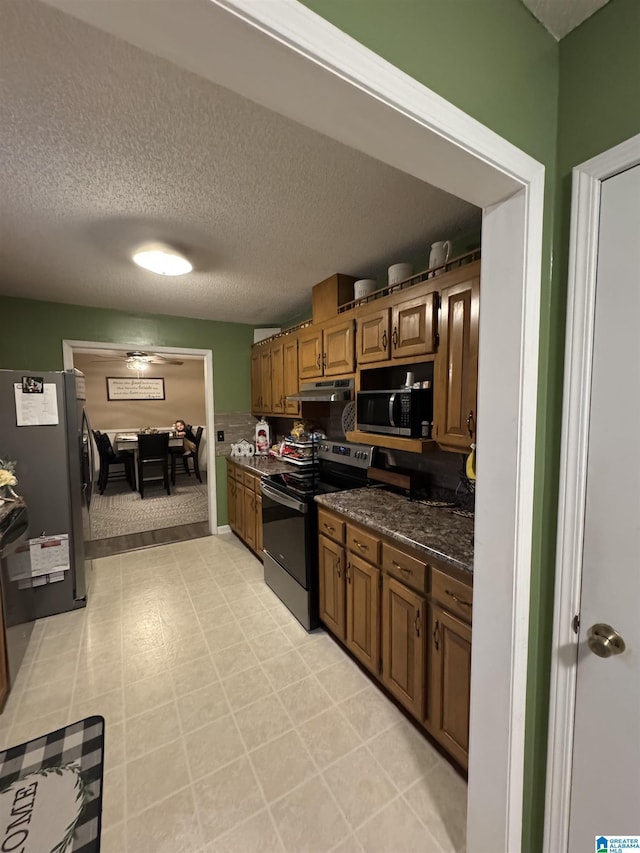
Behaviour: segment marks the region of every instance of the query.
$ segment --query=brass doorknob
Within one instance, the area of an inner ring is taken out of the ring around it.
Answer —
[[[608,624],[602,623],[592,625],[588,632],[588,644],[591,651],[598,656],[605,658],[620,654],[625,651],[626,647],[624,640],[618,632]]]

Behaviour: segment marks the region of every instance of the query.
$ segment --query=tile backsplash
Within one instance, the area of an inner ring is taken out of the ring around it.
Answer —
[[[216,412],[215,417],[215,429],[216,433],[222,429],[224,432],[224,442],[216,442],[216,456],[229,456],[231,452],[231,444],[236,443],[243,439],[251,442],[255,441],[255,426],[258,420],[249,412],[236,412],[224,413]]]

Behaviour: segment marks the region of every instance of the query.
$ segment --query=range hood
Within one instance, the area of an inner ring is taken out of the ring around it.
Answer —
[[[287,396],[287,401],[326,401],[330,402],[351,400],[353,396],[354,384],[354,379],[342,379],[340,380],[331,380],[303,383],[300,388],[297,394]]]

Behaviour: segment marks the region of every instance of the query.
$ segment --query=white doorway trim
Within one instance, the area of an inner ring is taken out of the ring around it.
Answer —
[[[215,409],[214,404],[213,369],[213,355],[211,350],[176,347],[154,346],[152,351],[161,353],[200,357],[204,360],[204,373],[205,415],[207,432],[206,451],[207,473],[208,513],[209,533],[218,534],[217,522],[216,471]],[[139,345],[106,342],[62,340],[64,369],[70,369],[74,367],[73,352],[81,352],[101,350],[119,350],[125,352],[132,349],[136,349]]]
[[[537,392],[544,169],[542,165],[298,3],[286,0],[257,3],[253,0],[213,0],[246,23],[291,50],[293,68],[301,57],[317,66],[321,80],[310,80],[311,71],[283,74],[276,60],[268,67],[265,47],[260,55],[267,92],[246,71],[248,52],[236,54],[245,65],[243,77],[238,71],[238,90],[274,109],[483,207],[482,266],[478,412],[480,456],[478,467],[474,568],[474,613],[467,850],[471,853],[491,849],[516,851],[521,848],[525,720]],[[332,86],[348,108],[333,114]],[[307,87],[305,98],[295,89],[300,78]],[[379,121],[370,125],[377,110]]]
[[[640,163],[640,134],[573,168],[564,387],[554,619],[551,674],[549,737],[546,796],[544,850],[551,853],[568,848],[578,647],[577,636],[572,627],[573,617],[580,612],[590,402],[593,353],[601,187],[602,181]]]

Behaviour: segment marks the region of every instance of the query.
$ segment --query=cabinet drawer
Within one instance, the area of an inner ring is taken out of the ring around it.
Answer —
[[[433,567],[431,575],[431,591],[433,599],[436,600],[452,613],[459,616],[467,622],[471,622],[472,616],[472,587],[466,585],[460,581]]]
[[[318,515],[318,526],[319,532],[337,542],[343,543],[345,538],[345,522],[330,513],[320,509]]]
[[[427,567],[426,563],[384,542],[382,548],[382,564],[385,571],[390,575],[400,580],[407,585],[426,593],[427,585]]]
[[[378,537],[360,529],[347,525],[346,535],[347,547],[353,553],[375,564],[379,563],[380,541]]]
[[[260,476],[253,473],[249,471],[243,471],[243,479],[244,485],[248,487],[253,491],[260,491]]]

